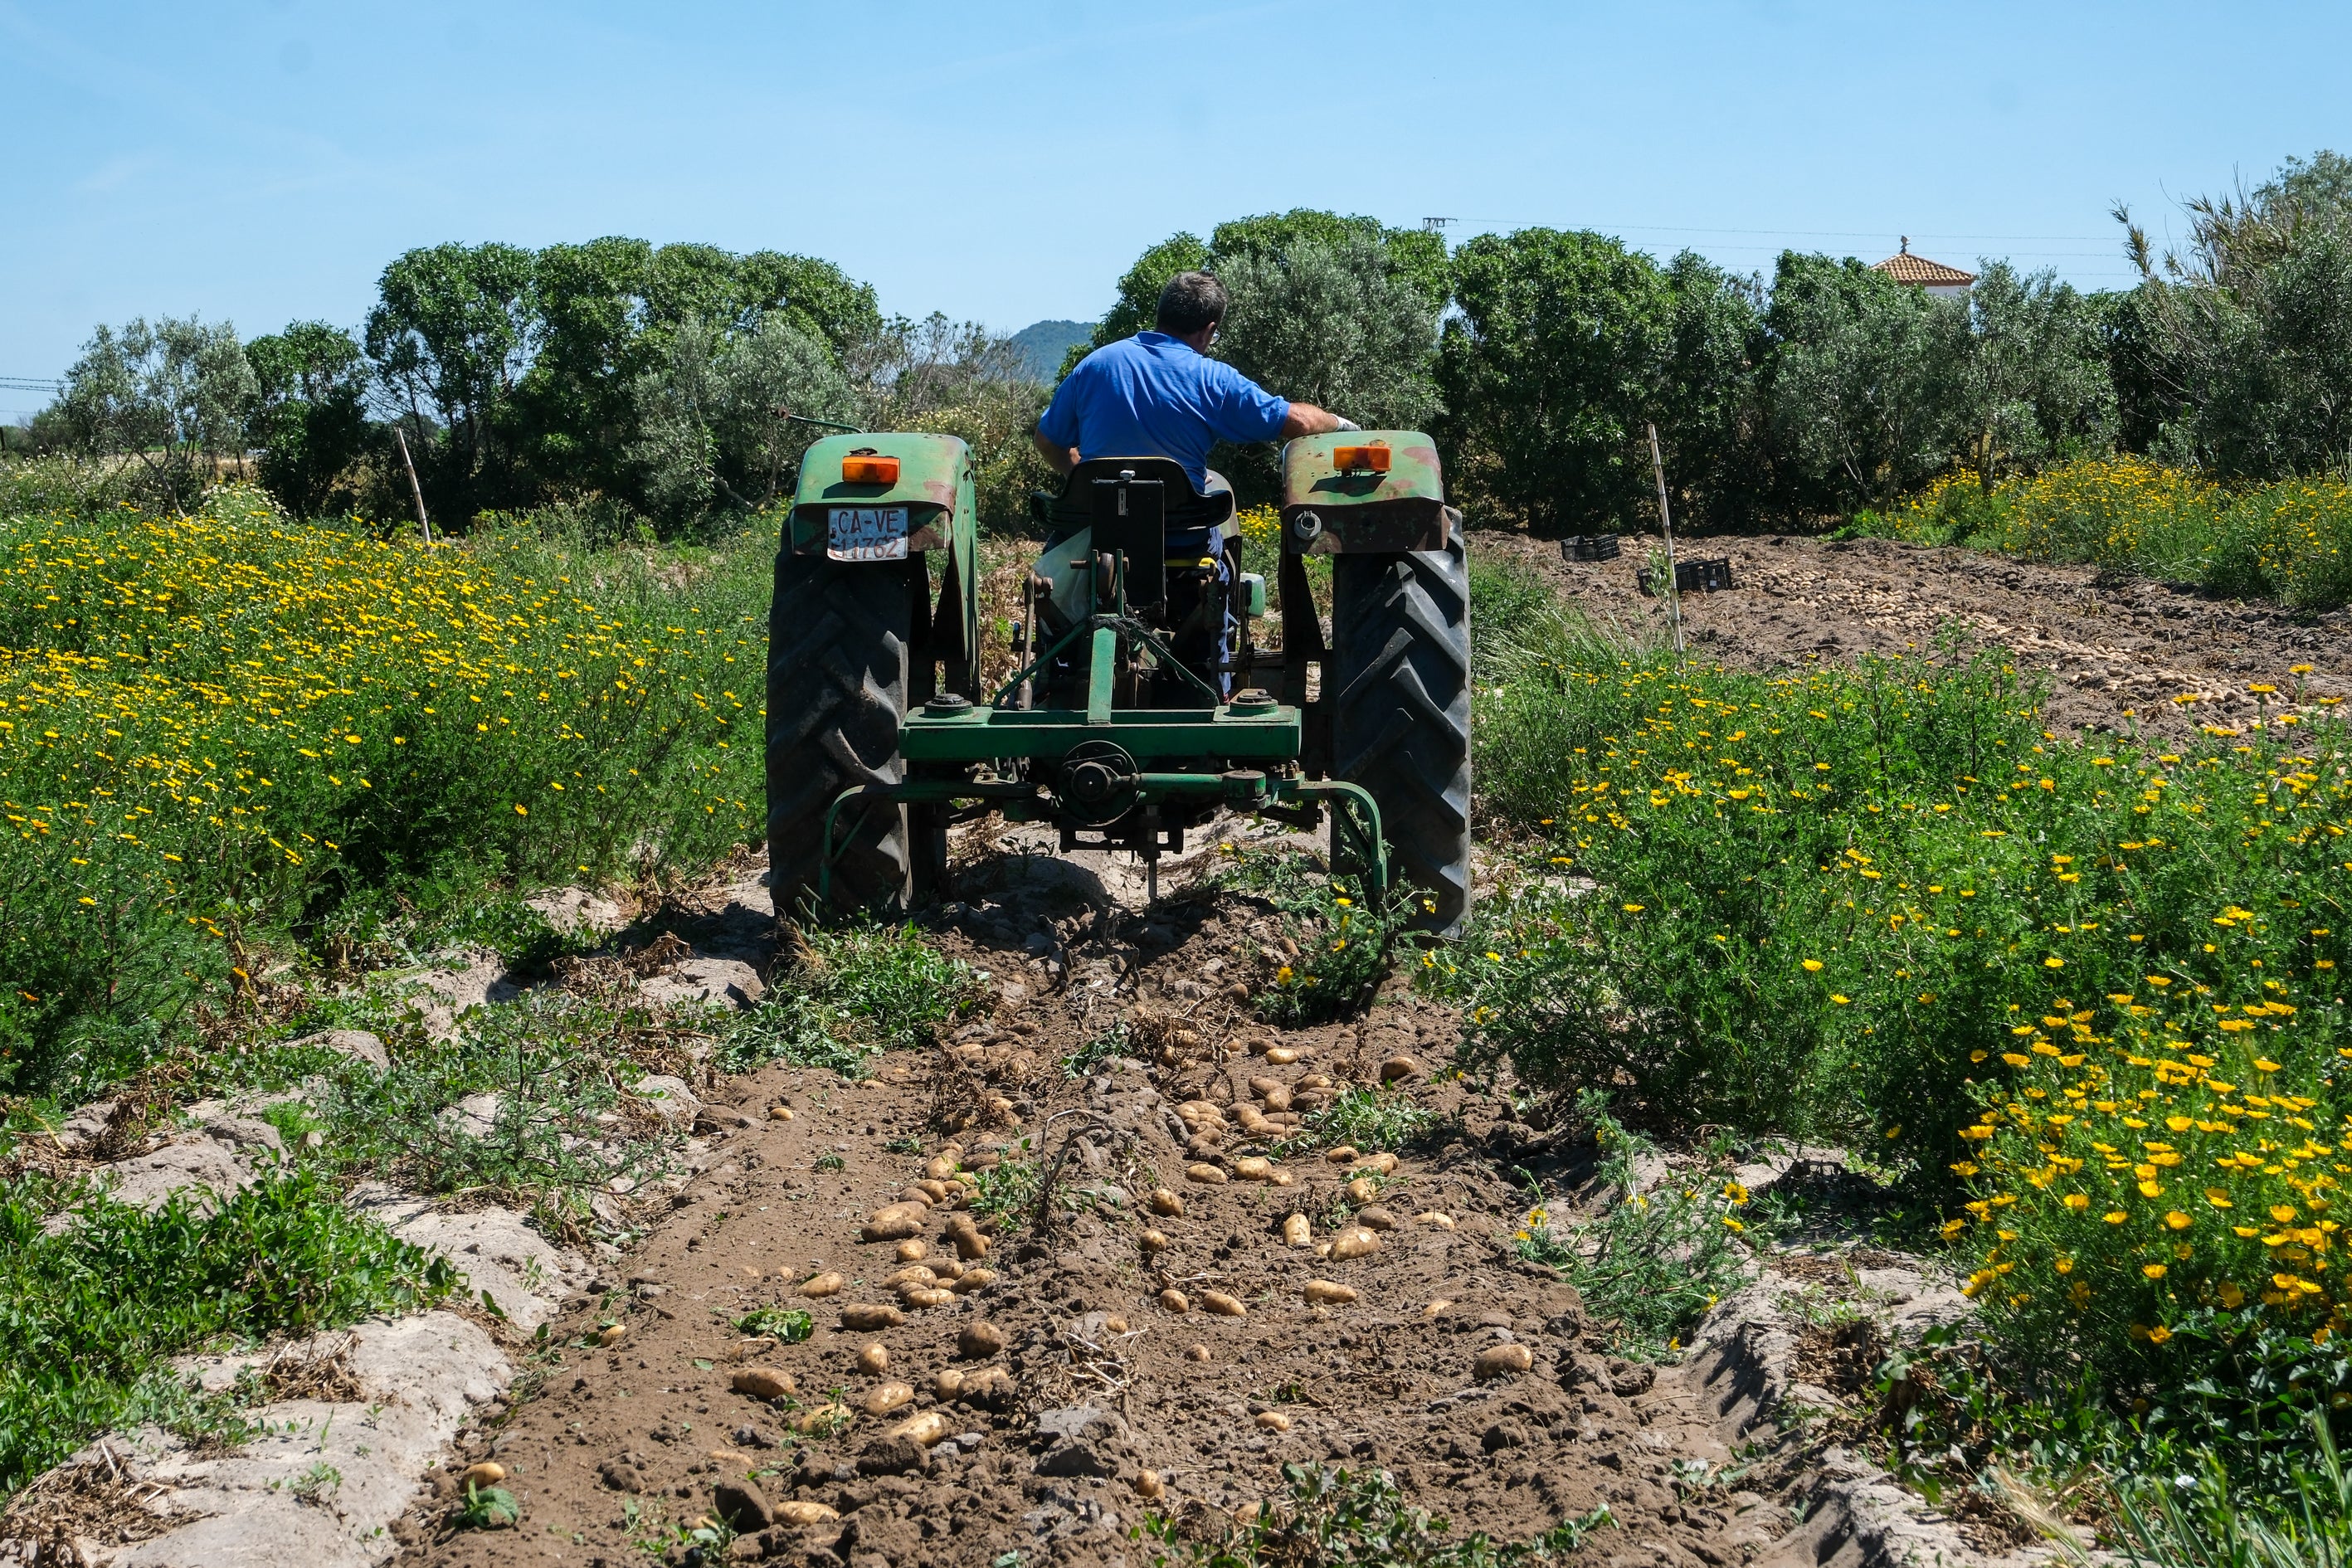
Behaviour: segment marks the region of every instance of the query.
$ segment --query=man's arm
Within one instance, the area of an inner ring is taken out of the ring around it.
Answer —
[[[1033,431],[1033,439],[1037,448],[1055,473],[1066,476],[1077,463],[1079,455],[1076,448],[1064,446],[1039,431]]]
[[[1282,424],[1278,439],[1286,441],[1301,437],[1324,434],[1351,427],[1338,416],[1318,406],[1299,401],[1291,401]]]

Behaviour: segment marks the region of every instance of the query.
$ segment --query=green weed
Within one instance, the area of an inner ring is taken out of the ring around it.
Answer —
[[[976,971],[927,943],[914,926],[854,921],[832,927],[812,925],[796,932],[791,963],[778,974],[760,1005],[739,1016],[721,1041],[714,1059],[725,1072],[748,1072],[774,1059],[828,1069],[850,1078],[863,1077],[873,1057],[885,1050],[921,1048],[932,1041],[935,1030],[978,1004],[982,984]]]
[[[814,1319],[807,1311],[772,1306],[762,1306],[733,1320],[733,1326],[746,1335],[773,1338],[783,1343],[797,1343],[808,1340],[814,1332]]]
[[[338,1191],[310,1172],[269,1175],[206,1215],[177,1197],[152,1215],[29,1174],[0,1185],[0,1295],[10,1306],[0,1317],[0,1490],[13,1490],[100,1431],[156,1419],[181,1429],[238,1435],[233,1398],[199,1395],[171,1372],[173,1355],[341,1326],[369,1314],[413,1310],[446,1298],[458,1283],[452,1268],[342,1207]],[[52,1235],[46,1222],[62,1212],[68,1222]]]
[[[1360,1149],[1376,1151],[1404,1149],[1427,1136],[1437,1126],[1436,1113],[1415,1103],[1406,1093],[1394,1088],[1356,1086],[1339,1091],[1330,1105],[1308,1113],[1303,1127],[1308,1146],[1352,1145]]]
[[[1567,1237],[1556,1232],[1540,1190],[1516,1238],[1519,1256],[1560,1269],[1579,1289],[1593,1317],[1609,1326],[1619,1352],[1651,1360],[1679,1349],[1679,1341],[1722,1297],[1739,1288],[1750,1257],[1749,1221],[1739,1216],[1749,1197],[1738,1184],[1671,1173],[1664,1183],[1643,1191],[1635,1175],[1635,1159],[1654,1150],[1609,1114],[1605,1095],[1588,1090],[1577,1106],[1603,1152],[1597,1175],[1619,1195],[1597,1218],[1578,1224]]]

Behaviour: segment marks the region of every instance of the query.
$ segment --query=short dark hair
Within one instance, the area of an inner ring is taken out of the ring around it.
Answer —
[[[1229,296],[1217,278],[1204,271],[1192,270],[1177,273],[1162,289],[1156,307],[1155,330],[1174,336],[1187,336],[1222,321],[1227,310]]]

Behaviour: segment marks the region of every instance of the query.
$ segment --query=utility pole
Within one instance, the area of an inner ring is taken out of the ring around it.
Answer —
[[[1451,217],[1433,216],[1425,216],[1422,221],[1423,231],[1428,233],[1443,233],[1445,226],[1458,220]]]
[[[395,423],[395,437],[411,486],[414,506],[425,542],[429,545],[433,542],[428,518],[416,471],[401,427]]]

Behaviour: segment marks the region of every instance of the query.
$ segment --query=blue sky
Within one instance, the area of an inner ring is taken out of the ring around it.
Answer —
[[[1397,225],[1447,216],[1452,237],[1531,225],[1600,227],[1662,254],[1686,245],[1738,269],[1765,268],[1784,245],[1878,258],[1907,232],[1920,253],[1959,263],[2001,254],[2094,287],[2127,281],[2107,209],[2118,198],[2161,221],[2179,196],[2262,175],[2287,154],[2351,145],[2352,7],[2314,5],[1521,4],[507,4],[0,0],[0,118],[11,153],[0,187],[0,377],[58,375],[96,321],[196,311],[255,334],[307,317],[355,325],[384,261],[411,245],[498,238],[531,245],[616,233],[818,254],[877,287],[885,310],[977,319],[1010,331],[1044,316],[1093,317],[1136,252],[1177,229],[1297,205],[1370,212]],[[0,392],[0,413],[39,400]]]

